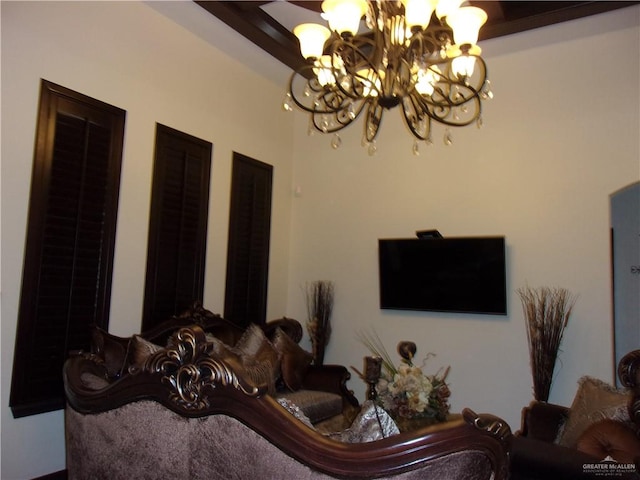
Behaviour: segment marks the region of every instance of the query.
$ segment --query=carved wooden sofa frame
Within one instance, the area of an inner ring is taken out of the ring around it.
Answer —
[[[508,425],[499,418],[464,410],[462,419],[367,443],[349,444],[330,439],[302,423],[267,393],[264,385],[255,385],[237,373],[232,364],[208,354],[204,330],[196,325],[179,329],[176,345],[153,354],[137,373],[123,375],[99,389],[87,384],[86,378],[105,376],[105,361],[99,353],[77,353],[66,362],[63,373],[68,404],[66,411],[67,463],[69,478],[239,478],[390,478],[407,479],[430,478],[508,478],[509,454],[511,435]]]

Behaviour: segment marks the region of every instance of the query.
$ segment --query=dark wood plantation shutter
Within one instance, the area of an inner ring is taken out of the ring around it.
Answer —
[[[10,399],[10,405],[15,418],[58,409],[64,406],[62,367],[69,351],[89,348],[89,325],[93,323],[107,328],[108,319],[125,115],[125,111],[43,80],[41,84],[40,108],[37,129],[21,293]]]
[[[151,206],[143,322],[143,331],[187,309],[195,301],[202,301],[203,295],[212,144],[162,125],[157,124],[156,147]]]
[[[273,167],[240,154],[234,152],[233,163],[228,248],[224,317],[243,327],[252,323],[263,324],[266,319],[271,210]]]

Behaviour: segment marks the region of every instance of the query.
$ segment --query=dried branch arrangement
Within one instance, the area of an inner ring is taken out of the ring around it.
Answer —
[[[322,365],[324,358],[324,351],[331,334],[331,328],[330,319],[332,312],[334,300],[334,286],[332,281],[314,281],[306,285],[306,299],[308,319],[307,328],[311,340],[314,360],[315,365]]]
[[[537,401],[548,401],[556,361],[565,330],[577,297],[564,288],[555,288],[543,287],[535,288],[525,287],[516,290],[521,299],[526,323],[533,383],[534,396]]]

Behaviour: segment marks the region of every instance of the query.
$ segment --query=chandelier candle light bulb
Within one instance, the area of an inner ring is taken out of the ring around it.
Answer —
[[[436,15],[438,19],[442,20],[446,17],[452,12],[460,8],[460,7],[464,0],[438,0],[436,7]]]
[[[446,21],[453,30],[454,42],[458,45],[476,45],[480,29],[487,20],[487,14],[481,9],[477,7],[462,7],[448,14]]]
[[[319,83],[323,86],[335,84],[336,80],[334,73],[334,64],[338,70],[342,61],[341,58],[335,55],[333,57],[330,55],[322,55],[313,63],[318,68],[314,68],[313,71],[317,78]]]
[[[423,29],[427,29],[435,6],[434,2],[421,0],[401,0],[405,8],[405,21],[407,26],[412,30],[416,27]]]
[[[492,97],[487,78],[487,68],[477,44],[479,30],[487,19],[486,12],[476,7],[461,7],[462,0],[401,0],[397,1],[355,0],[325,0],[322,4],[323,18],[328,21],[329,28],[313,24],[302,24],[293,29],[299,40],[301,53],[308,62],[292,74],[286,99],[285,110],[290,110],[294,105],[310,114],[310,125],[317,131],[334,134],[360,117],[364,118],[364,143],[372,153],[384,112],[399,106],[405,124],[416,140],[430,143],[432,123],[443,125],[450,144],[449,128],[481,123],[482,101]],[[359,34],[362,18],[370,31]]]
[[[331,29],[341,35],[348,36],[355,36],[359,31],[360,20],[367,10],[367,0],[325,0],[322,4],[322,8],[324,13],[324,17],[328,22]]]
[[[331,34],[330,30],[321,25],[310,23],[304,23],[306,24],[301,24],[294,28],[293,32],[299,40],[301,53],[305,59],[314,59],[319,58],[323,55],[324,44]]]

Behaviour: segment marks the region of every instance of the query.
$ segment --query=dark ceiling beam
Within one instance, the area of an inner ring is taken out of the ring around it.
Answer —
[[[512,2],[508,1],[490,2],[474,2],[474,4],[500,3],[504,12],[503,19],[495,21],[491,18],[481,29],[479,39],[483,40],[512,34],[576,19],[625,7],[631,6],[640,2],[636,1],[542,1],[531,2],[517,1]]]
[[[222,21],[289,67],[296,70],[306,63],[300,54],[298,40],[294,35],[260,8],[259,5],[267,2],[221,1],[206,1],[194,0],[197,4]]]
[[[256,8],[261,7],[261,6],[272,2],[274,0],[245,0],[241,2],[236,2],[238,7],[239,8],[243,10],[255,9]]]
[[[322,7],[321,9],[322,0],[287,0],[288,2],[307,9],[318,13],[322,13]]]
[[[639,1],[517,1],[472,0],[471,3],[484,9],[490,18],[480,31],[479,39],[484,40],[520,32],[638,4]],[[270,1],[208,1],[194,0],[197,4],[295,71],[306,64],[300,54],[298,41],[295,36],[259,7]],[[316,11],[322,3],[318,0],[308,1],[290,0],[288,2]]]
[[[503,7],[502,6],[504,2],[492,0],[473,0],[471,4],[482,9],[487,13],[488,19],[493,22],[499,22],[504,21],[505,16]]]

